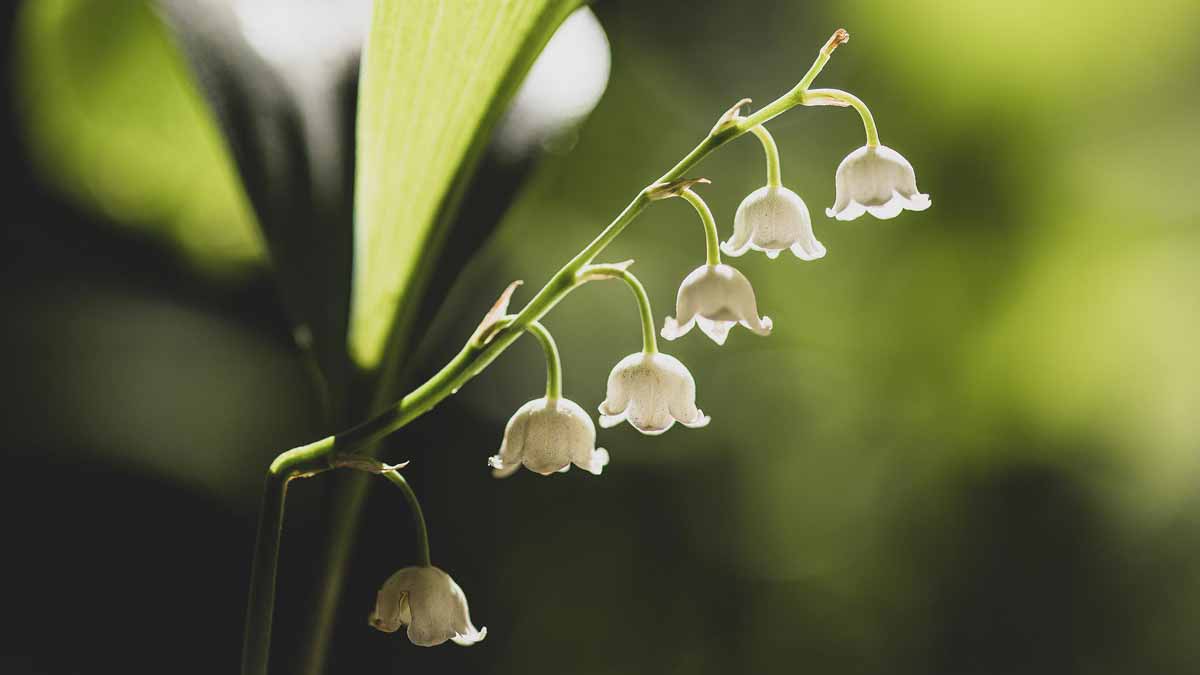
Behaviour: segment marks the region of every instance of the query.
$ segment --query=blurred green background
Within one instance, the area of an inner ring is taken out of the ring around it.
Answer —
[[[416,374],[429,374],[454,353],[504,284],[521,277],[520,302],[611,218],[643,184],[673,164],[738,97],[765,103],[793,85],[834,27],[852,32],[818,82],[858,93],[874,110],[883,141],[911,160],[934,207],[887,221],[825,219],[838,161],[863,142],[860,122],[848,109],[795,109],[770,125],[782,152],[784,182],[807,201],[828,256],[813,263],[751,255],[731,261],[750,278],[776,331],[767,339],[736,331],[721,349],[697,334],[661,346],[691,367],[711,427],[644,438],[626,426],[599,433],[614,459],[604,474],[492,479],[484,466],[515,407],[540,394],[544,372],[538,347],[523,340],[459,394],[394,438],[384,457],[406,460],[425,504],[435,558],[464,588],[488,639],[478,647],[423,650],[365,626],[376,585],[414,556],[401,499],[384,489],[373,493],[329,672],[455,672],[1200,673],[1200,353],[1200,210],[1193,195],[1200,142],[1200,5],[1191,0],[1130,3],[938,2],[738,3],[611,0],[594,5],[612,47],[609,89],[585,125],[529,165],[485,162],[478,185],[521,176],[500,221],[423,314]],[[228,672],[236,661],[261,471],[275,453],[324,433],[228,154],[180,56],[155,16],[137,3],[32,2],[6,11],[5,202],[0,293],[8,524],[9,614],[25,618],[0,660],[5,672]],[[564,355],[566,395],[594,411],[611,365],[640,345],[634,305],[623,288],[592,283],[547,317]],[[654,204],[605,257],[635,260],[659,318],[672,313],[677,283],[703,259],[703,240],[690,207],[675,201]],[[276,672],[299,650],[326,488],[313,480],[297,488],[285,535]],[[705,195],[727,237],[737,203],[764,180],[761,149],[745,138],[704,163]],[[493,212],[467,193],[460,222],[487,220]]]

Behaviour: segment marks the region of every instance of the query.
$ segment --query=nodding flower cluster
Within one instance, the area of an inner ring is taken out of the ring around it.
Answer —
[[[749,129],[761,140],[767,160],[767,184],[748,195],[736,210],[733,235],[717,247],[718,229],[711,211],[693,187],[707,179],[682,180],[654,186],[655,199],[679,196],[692,204],[704,225],[708,260],[685,277],[677,292],[675,317],[666,317],[660,335],[667,340],[679,339],[694,327],[722,346],[733,328],[739,324],[759,336],[770,335],[774,322],[759,313],[754,289],[744,273],[721,261],[721,251],[736,258],[751,249],[765,253],[773,261],[785,248],[805,262],[822,258],[827,250],[814,236],[808,206],[795,192],[781,185],[778,146],[762,124]],[[574,464],[598,476],[610,457],[603,448],[595,448],[596,431],[591,419],[577,403],[561,397],[561,369],[556,348],[543,326],[538,325],[551,373],[546,397],[525,403],[508,422],[499,452],[488,460],[497,478],[510,476],[522,465],[541,475],[565,472]],[[677,421],[691,429],[707,425],[710,420],[695,404],[696,388],[693,376],[677,358],[659,352],[653,338],[653,326],[645,326],[643,350],[623,358],[613,369],[607,382],[607,396],[599,409],[602,428],[626,422],[648,436],[664,433]],[[825,212],[830,217],[848,221],[867,213],[882,219],[893,218],[905,209],[922,211],[930,206],[929,196],[918,192],[913,166],[894,150],[878,144],[873,122],[867,114],[869,144],[847,155],[836,171],[836,204]],[[629,262],[618,265],[591,265],[580,273],[588,279],[621,278],[631,285],[642,309],[643,324],[652,316],[644,289],[628,270]],[[842,105],[843,99],[823,90],[831,105]],[[735,112],[731,121],[745,120]]]
[[[599,406],[599,424],[606,429],[625,422],[645,435],[663,434],[677,423],[690,428],[705,427],[711,420],[696,404],[696,382],[686,366],[674,357],[658,351],[656,336],[675,341],[696,328],[721,346],[737,324],[762,337],[772,333],[773,320],[760,314],[752,284],[740,270],[722,262],[721,253],[737,258],[750,250],[763,252],[771,260],[787,249],[803,262],[821,259],[827,250],[815,237],[808,207],[799,195],[782,184],[779,154],[775,141],[762,123],[793,105],[853,107],[862,118],[868,143],[850,153],[836,169],[834,205],[825,214],[844,222],[868,214],[881,219],[894,218],[904,209],[919,211],[930,207],[929,196],[918,192],[913,166],[897,152],[880,144],[874,120],[862,100],[838,89],[807,89],[835,47],[850,37],[839,30],[821,52],[812,69],[778,109],[744,117],[740,113],[747,100],[741,101],[719,120],[708,140],[730,130],[757,136],[766,156],[766,184],[747,195],[734,213],[732,235],[721,244],[714,215],[694,188],[705,179],[683,179],[671,173],[642,192],[645,203],[678,196],[691,204],[700,218],[706,241],[706,260],[683,279],[677,292],[674,317],[667,317],[657,332],[646,289],[628,269],[631,261],[615,264],[589,264],[608,241],[604,232],[579,258],[579,266],[568,266],[570,288],[591,280],[620,279],[633,293],[641,314],[642,349],[621,359],[609,374],[605,399]],[[473,342],[483,346],[497,333],[511,326],[534,335],[542,345],[547,361],[546,395],[523,404],[506,424],[498,452],[487,460],[497,478],[512,476],[522,466],[541,476],[567,472],[572,465],[598,476],[609,462],[609,452],[596,446],[597,431],[589,413],[562,394],[562,371],[558,349],[548,330],[537,320],[553,303],[539,313],[505,314],[514,283],[477,329]],[[380,592],[371,624],[389,633],[406,624],[413,643],[432,646],[449,640],[468,645],[485,637],[470,622],[465,596],[448,574],[426,562],[424,566],[404,568],[389,579]],[[619,219],[609,229],[627,224]]]

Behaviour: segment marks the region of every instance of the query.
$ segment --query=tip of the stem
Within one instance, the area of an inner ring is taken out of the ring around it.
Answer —
[[[823,48],[823,51],[827,54],[831,54],[840,45],[849,41],[850,35],[844,28],[838,28],[829,39]]]

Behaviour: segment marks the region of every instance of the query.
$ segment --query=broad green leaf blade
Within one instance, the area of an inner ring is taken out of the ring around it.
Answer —
[[[494,126],[529,67],[562,20],[581,3],[577,0],[461,0],[452,3],[403,0],[377,0],[362,63],[358,115],[355,209],[354,269],[348,347],[357,366],[371,372],[380,366],[401,307],[410,301],[422,254],[436,233],[435,224],[454,195],[454,187],[475,163]]]
[[[16,79],[29,147],[43,178],[122,225],[171,241],[198,270],[220,276],[238,276],[262,264],[265,255],[251,210],[210,113],[192,81],[186,65],[156,16],[141,2],[100,3],[89,0],[29,0],[22,5],[16,23]]]

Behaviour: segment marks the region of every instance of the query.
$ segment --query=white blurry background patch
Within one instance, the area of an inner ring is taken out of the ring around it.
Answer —
[[[568,133],[595,108],[606,88],[611,66],[609,45],[604,30],[591,10],[585,7],[577,10],[567,18],[552,37],[526,77],[499,126],[494,141],[496,150],[505,158],[518,159],[537,149],[556,142]]]

